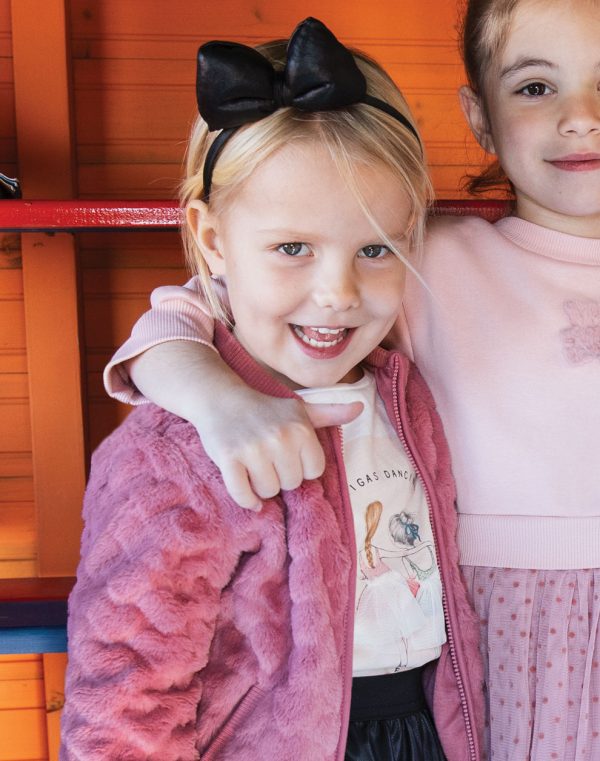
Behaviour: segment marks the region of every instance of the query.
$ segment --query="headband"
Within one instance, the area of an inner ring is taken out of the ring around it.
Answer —
[[[204,191],[203,200],[208,201],[214,166],[224,145],[239,127],[263,119],[281,108],[292,107],[305,112],[318,112],[364,103],[385,112],[396,119],[420,141],[416,129],[406,117],[386,102],[368,95],[365,77],[358,67],[352,54],[321,21],[308,17],[296,27],[288,42],[286,66],[282,71],[276,71],[270,61],[253,48],[233,42],[211,41],[201,46],[198,52],[196,90],[199,113],[207,124],[210,131],[223,130],[210,145],[205,161],[203,177]]]

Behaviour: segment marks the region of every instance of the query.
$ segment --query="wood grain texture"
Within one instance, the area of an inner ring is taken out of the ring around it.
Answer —
[[[48,747],[46,717],[46,704],[44,688],[43,660],[41,655],[0,655],[0,761],[45,761],[48,757]]]
[[[80,512],[85,477],[84,440],[79,344],[78,285],[77,259],[73,238],[65,234],[50,236],[28,234],[22,236],[23,292],[26,333],[36,520],[36,550],[37,572],[41,575],[73,575],[79,556]],[[74,150],[71,111],[70,41],[64,0],[12,0],[11,10],[14,86],[19,169],[25,198],[69,198],[75,194]]]
[[[174,194],[181,171],[181,149],[195,113],[194,95],[195,57],[198,45],[212,38],[231,39],[251,44],[289,35],[295,24],[308,15],[315,15],[330,25],[344,43],[360,48],[377,59],[401,87],[413,109],[426,142],[439,198],[461,198],[460,182],[465,166],[477,166],[482,157],[468,134],[455,94],[463,79],[457,39],[458,9],[455,0],[408,0],[402,3],[386,0],[371,5],[325,0],[308,4],[299,0],[279,4],[233,0],[203,2],[202,9],[186,0],[170,1],[167,14],[163,0],[140,2],[74,0],[71,4],[71,18],[79,185],[83,196],[161,198]]]

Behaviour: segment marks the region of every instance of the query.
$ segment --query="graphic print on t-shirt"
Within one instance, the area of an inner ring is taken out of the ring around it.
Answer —
[[[364,542],[357,546],[359,573],[357,583],[355,630],[358,634],[364,633],[367,645],[363,647],[380,656],[384,654],[396,660],[395,671],[404,670],[409,666],[409,652],[424,651],[437,647],[445,640],[441,602],[441,583],[432,540],[423,541],[420,535],[420,528],[413,515],[403,510],[396,512],[386,508],[380,500],[374,500],[364,508]]]
[[[352,508],[357,554],[357,574],[355,608],[353,663],[353,676],[366,676],[410,669],[424,664],[439,656],[441,646],[446,640],[442,602],[442,591],[427,503],[422,485],[396,431],[389,420],[372,375],[366,371],[364,377],[354,384],[342,384],[326,389],[304,389],[299,392],[307,402],[336,402],[361,401],[365,408],[359,417],[341,427],[344,465]]]

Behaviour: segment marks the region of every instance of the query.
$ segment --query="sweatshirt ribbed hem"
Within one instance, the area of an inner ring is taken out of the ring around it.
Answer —
[[[600,516],[583,517],[509,516],[496,515],[459,514],[458,533],[459,561],[461,565],[532,569],[566,570],[568,569],[600,568]]]

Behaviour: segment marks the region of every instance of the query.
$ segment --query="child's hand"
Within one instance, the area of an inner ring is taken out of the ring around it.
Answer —
[[[225,412],[224,405],[218,405],[213,420],[207,421],[205,413],[198,428],[206,451],[221,471],[225,485],[230,495],[241,507],[258,510],[261,506],[260,500],[272,497],[282,489],[295,489],[305,479],[313,479],[321,475],[325,467],[324,455],[314,429],[329,425],[339,425],[355,418],[363,410],[360,402],[349,404],[307,404],[295,399],[275,399],[245,387],[237,391],[239,403]]]
[[[355,418],[362,410],[362,404],[305,404],[297,399],[278,399],[259,393],[248,386],[228,367],[214,350],[206,345],[183,340],[170,340],[154,346],[127,361],[126,368],[139,391],[148,399],[190,422],[196,427],[205,450],[221,471],[226,488],[232,497],[243,508],[260,509],[260,500],[274,496],[282,489],[294,489],[305,479],[312,479],[321,475],[324,469],[324,455],[314,429],[329,425],[339,425]],[[210,389],[218,389],[218,403],[213,394]]]

